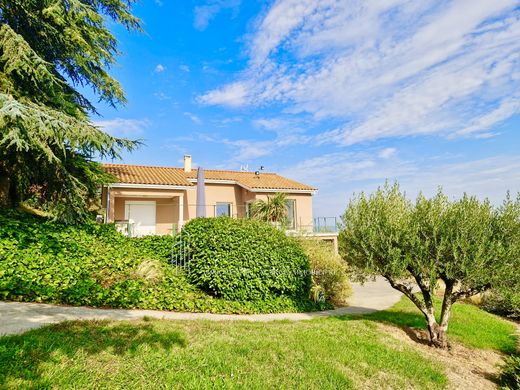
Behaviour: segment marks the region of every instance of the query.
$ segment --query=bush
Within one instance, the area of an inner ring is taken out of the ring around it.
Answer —
[[[233,219],[226,217],[218,218],[198,218],[187,223],[184,228],[182,234],[189,243],[189,278],[195,285],[216,296],[234,300],[244,300],[267,299],[278,296],[284,296],[307,299],[311,284],[309,262],[303,250],[296,240],[287,236],[281,231],[264,222],[248,219]]]
[[[507,358],[500,377],[500,382],[501,386],[505,389],[520,389],[520,356],[511,356]]]
[[[514,288],[510,289],[492,290],[485,293],[482,298],[481,307],[487,311],[503,316],[515,319],[520,319],[520,291]]]
[[[298,300],[285,296],[274,297],[266,300],[236,301],[216,298],[205,293],[191,283],[184,272],[170,265],[171,249],[179,237],[163,236],[151,236],[140,238],[128,238],[118,233],[113,225],[100,225],[93,223],[78,225],[68,225],[52,222],[42,217],[0,209],[0,299],[33,302],[45,302],[87,306],[225,313],[289,312],[310,311],[322,308],[308,300]]]
[[[330,244],[319,240],[301,237],[299,240],[306,254],[309,258],[312,276],[312,297],[316,302],[321,296],[335,305],[344,305],[352,292],[347,272],[347,265],[338,254],[334,253],[334,248]]]

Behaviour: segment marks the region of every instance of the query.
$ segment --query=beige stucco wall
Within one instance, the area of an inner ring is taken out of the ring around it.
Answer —
[[[287,199],[292,199],[296,201],[296,210],[295,214],[296,222],[296,230],[307,230],[312,231],[313,223],[313,215],[312,202],[313,198],[312,194],[293,193],[287,192]],[[275,195],[272,193],[255,193],[243,189],[242,194],[242,199],[244,204],[258,199],[265,200],[270,196]]]
[[[237,185],[231,184],[216,184],[210,183],[205,184],[206,212],[206,217],[215,217],[216,205],[219,202],[232,203],[232,213],[234,217],[242,217],[243,215],[244,206],[242,198],[242,188]],[[188,208],[187,213],[185,216],[186,221],[196,217],[197,191],[196,189],[192,191],[187,192],[187,202]]]
[[[110,191],[110,203],[108,220],[109,222],[125,220],[125,201],[154,201],[156,204],[156,234],[171,234],[175,223],[176,227],[179,223],[179,205],[182,196],[184,198],[187,191],[177,190],[147,189],[131,188],[112,188]],[[106,190],[101,194],[104,195],[103,204],[106,208]]]
[[[173,190],[126,188],[111,188],[110,193],[110,199],[108,221],[111,222],[125,219],[125,201],[156,201],[156,230],[157,234],[171,233],[173,224],[180,224],[180,203],[183,203],[183,224],[196,216],[196,186],[186,190]],[[231,184],[220,184],[209,183],[205,184],[206,192],[206,217],[215,217],[216,202],[228,202],[232,204],[233,217],[246,217],[246,204],[257,199],[266,199],[274,193],[259,193],[251,192],[237,185]],[[297,230],[312,230],[313,221],[312,204],[312,194],[287,193],[287,198],[296,200],[296,220]],[[106,191],[102,191],[102,204],[106,208]]]
[[[147,198],[133,197],[115,197],[114,217],[114,221],[125,220],[125,201],[154,201],[156,205],[156,234],[172,234],[173,224],[178,224],[179,218],[178,198],[153,198],[145,197]]]

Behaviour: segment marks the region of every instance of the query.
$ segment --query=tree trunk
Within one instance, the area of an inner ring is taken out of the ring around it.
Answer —
[[[443,327],[434,322],[434,323],[428,325],[428,329],[430,336],[430,345],[437,348],[443,349],[447,349],[449,345],[448,346],[447,330]]]
[[[0,168],[0,207],[9,207],[11,203],[10,198],[10,180],[8,175],[6,171],[1,169],[1,166]]]
[[[425,313],[428,325],[428,329],[430,336],[430,342],[432,346],[439,348],[446,349],[449,347],[447,334],[449,321],[451,313],[451,308],[454,301],[453,294],[454,282],[450,281],[445,281],[446,287],[441,312],[440,324],[436,322],[433,312],[433,307]]]
[[[20,200],[16,180],[14,180],[14,174],[12,169],[9,169],[7,164],[0,162],[0,207],[5,207],[12,208],[18,205]]]
[[[444,349],[448,347],[446,330],[442,326],[438,324],[435,318],[433,307],[429,307],[425,313],[430,340],[430,345],[435,347]]]
[[[440,325],[436,320],[434,313],[434,308],[432,294],[430,291],[430,286],[425,283],[420,275],[410,271],[415,278],[423,296],[423,302],[415,296],[411,287],[396,281],[388,275],[383,275],[388,281],[393,288],[401,292],[411,300],[423,314],[426,320],[430,338],[430,345],[436,347],[444,349],[448,349],[447,331],[451,305],[456,300],[453,294],[453,283],[448,283],[443,304]]]

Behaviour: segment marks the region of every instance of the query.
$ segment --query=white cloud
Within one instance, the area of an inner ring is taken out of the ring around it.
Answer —
[[[283,120],[278,118],[261,118],[257,119],[252,120],[252,125],[263,128],[270,130],[276,130],[286,126],[287,122]]]
[[[150,126],[150,121],[147,119],[136,119],[114,118],[115,119],[94,121],[94,125],[114,136],[121,137],[136,137],[142,135],[145,131],[146,128]]]
[[[184,115],[188,117],[192,122],[198,125],[202,124],[202,120],[199,117],[192,113],[188,112],[184,112]]]
[[[190,72],[190,69],[188,65],[182,64],[184,65],[180,65],[179,68],[182,71],[188,73]]]
[[[157,73],[161,73],[165,71],[166,69],[166,67],[165,66],[161,64],[157,64],[154,70]]]
[[[400,0],[365,2],[337,0],[277,0],[257,22],[248,44],[249,66],[233,82],[206,93],[198,100],[204,103],[231,106],[280,104],[285,111],[310,113],[317,120],[333,118],[344,122],[336,128],[317,137],[317,142],[347,145],[384,138],[431,134],[446,136],[492,136],[490,129],[520,111],[520,11],[514,9],[519,3],[515,0],[473,1],[469,7],[466,1],[442,1],[426,0],[419,2]]]
[[[204,95],[197,100],[201,103],[210,105],[215,104],[221,104],[227,106],[233,107],[237,107],[242,105],[246,102],[247,93],[246,86],[241,83],[236,83],[232,84],[229,84],[218,90],[211,91]]]
[[[231,162],[247,163],[259,158],[268,156],[286,147],[304,144],[309,142],[310,137],[302,135],[292,134],[285,135],[278,135],[275,139],[262,141],[252,140],[231,140],[225,139],[221,142],[232,147],[232,155]]]
[[[281,172],[289,177],[318,187],[319,191],[314,201],[316,216],[336,216],[342,213],[353,193],[368,192],[373,191],[387,180],[397,180],[410,198],[415,198],[420,191],[429,196],[434,195],[439,187],[452,198],[460,198],[464,192],[482,198],[487,197],[496,204],[500,203],[508,190],[514,194],[520,191],[520,156],[507,155],[462,161],[447,161],[438,165],[438,159],[428,160],[422,163],[401,160],[397,158],[387,159],[384,155],[385,148],[377,153],[333,153],[306,160]],[[440,160],[448,158],[444,155]]]
[[[396,155],[397,151],[395,148],[386,148],[379,151],[378,155],[380,158],[387,159],[392,157]]]
[[[230,139],[222,137],[217,134],[197,133],[194,141],[220,144],[228,147],[231,152],[229,161],[226,164],[233,165],[251,162],[259,158],[269,156],[287,147],[306,144],[311,140],[311,137],[301,134],[277,134],[276,138],[265,140],[237,139]]]
[[[240,4],[240,0],[210,0],[204,5],[200,6],[196,6],[194,10],[194,20],[193,24],[196,29],[200,31],[205,30],[208,26],[210,21],[219,13],[224,9],[230,8],[235,11],[237,10]]]
[[[217,119],[213,119],[212,122],[216,124],[217,127],[226,127],[231,124],[234,123],[238,123],[243,121],[244,120],[240,117],[227,117],[229,118]]]

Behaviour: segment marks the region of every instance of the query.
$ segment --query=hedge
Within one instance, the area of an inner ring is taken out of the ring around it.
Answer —
[[[191,282],[205,291],[216,296],[239,301],[266,299],[279,296],[286,296],[308,300],[311,282],[309,261],[302,248],[295,239],[288,237],[281,231],[264,222],[250,219],[234,219],[227,217],[218,218],[197,218],[187,223],[183,229],[182,234],[188,245],[190,258],[188,275]]]
[[[303,299],[295,299],[286,295],[248,301],[236,301],[214,297],[197,288],[188,278],[185,272],[170,265],[171,247],[179,237],[159,236],[140,238],[128,238],[118,233],[113,225],[100,225],[93,223],[81,225],[66,225],[28,214],[0,209],[0,299],[33,302],[43,302],[100,307],[133,308],[224,313],[294,312],[315,310],[324,307]]]

